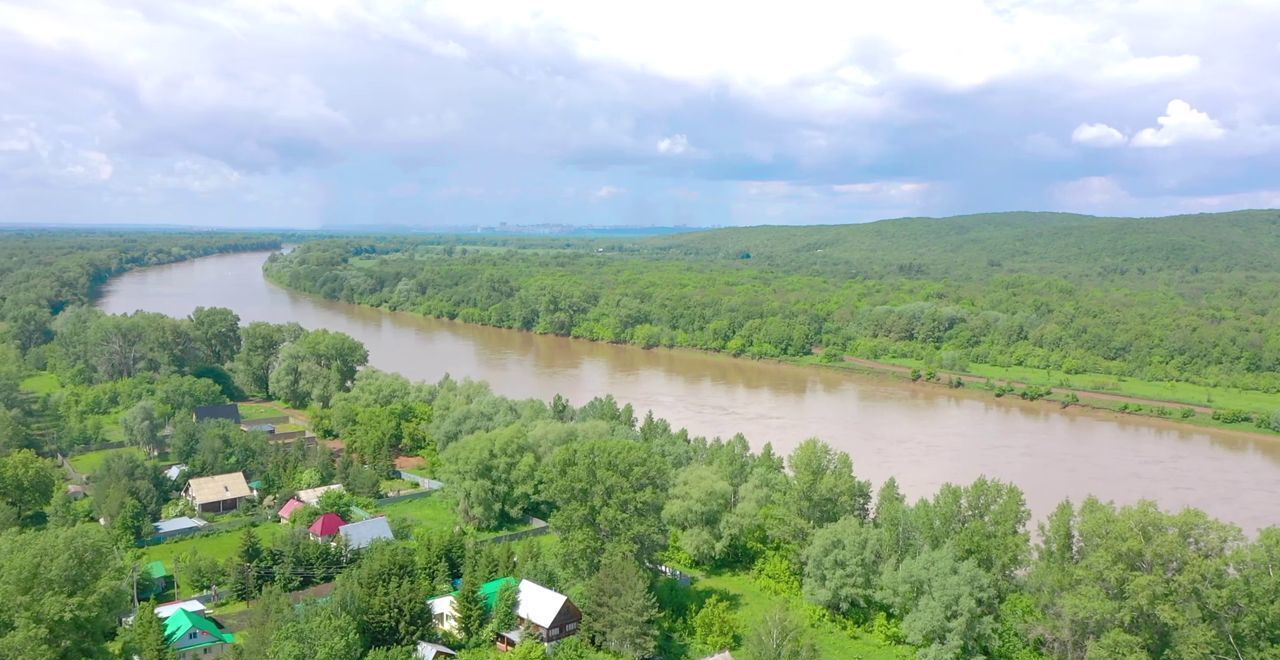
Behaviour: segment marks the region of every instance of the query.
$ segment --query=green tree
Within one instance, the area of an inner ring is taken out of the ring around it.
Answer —
[[[74,528],[56,528],[18,533],[0,533],[0,601],[6,604],[0,611],[0,657],[27,658],[97,658],[106,656],[105,644],[116,634],[118,619],[129,611],[130,597],[123,578],[127,572],[110,532],[97,525],[84,525]]]
[[[0,458],[0,501],[13,507],[19,520],[32,511],[43,507],[48,504],[58,483],[58,479],[51,464],[28,449],[22,449]]]
[[[250,608],[244,630],[239,634],[236,647],[239,656],[245,658],[266,658],[273,657],[272,650],[276,643],[276,637],[284,637],[283,630],[296,621],[297,617],[292,603],[286,593],[274,586],[266,586],[259,595]]]
[[[306,609],[300,619],[288,623],[272,636],[269,660],[347,660],[360,657],[365,647],[360,637],[358,620],[333,606],[319,605]],[[398,657],[393,655],[387,656],[384,651],[379,654],[385,657]]]
[[[656,622],[658,614],[657,604],[649,588],[649,579],[644,569],[631,556],[618,552],[611,552],[600,564],[599,569],[587,585],[585,606],[583,613],[583,629],[600,648],[628,657],[639,658],[648,656],[655,650],[657,642]]]
[[[394,544],[376,544],[363,553],[361,560],[339,577],[334,594],[334,601],[345,603],[343,611],[358,622],[357,631],[369,647],[415,644],[431,627],[431,615],[427,600],[430,595],[427,583],[418,570],[412,548]]]
[[[808,600],[840,614],[864,620],[876,606],[882,568],[886,565],[885,534],[882,530],[851,516],[821,529],[814,534],[812,542],[805,552],[803,592]]]
[[[457,627],[458,633],[469,645],[482,641],[483,633],[488,615],[483,597],[480,592],[481,585],[484,581],[483,576],[474,568],[464,572],[460,587],[454,595],[455,601],[454,612],[458,622]]]
[[[666,496],[669,468],[648,446],[629,440],[596,440],[562,447],[555,452],[546,471],[548,482],[547,492],[555,507],[550,523],[559,533],[567,566],[581,576],[595,573],[602,547],[628,548],[637,558],[651,556],[665,541],[661,523],[661,512]]]
[[[908,642],[919,647],[919,657],[936,660],[987,656],[995,644],[997,627],[995,619],[998,598],[993,579],[971,560],[960,561],[948,546],[904,560],[895,571],[886,576],[881,598],[902,621],[902,629]]]
[[[819,654],[803,624],[797,621],[788,609],[781,607],[776,607],[766,612],[751,628],[744,646],[744,655],[749,660],[818,660]]]
[[[229,363],[240,351],[241,339],[238,315],[229,309],[217,307],[211,308],[197,307],[190,317],[192,331],[198,343],[205,360],[209,363],[219,365]]]
[[[854,474],[851,460],[847,454],[835,451],[817,439],[810,439],[801,443],[788,458],[788,464],[794,476],[789,491],[788,500],[793,512],[800,520],[819,527],[849,515],[867,519],[871,495],[869,482],[857,479]]]
[[[304,332],[300,325],[294,323],[277,325],[263,322],[252,322],[241,331],[242,339],[240,351],[231,367],[237,382],[244,390],[257,395],[266,395],[269,391],[269,378],[272,366],[282,345],[299,338]]]
[[[539,498],[540,486],[539,473],[540,463],[535,449],[528,440],[525,429],[517,424],[497,431],[473,435],[451,445],[441,455],[442,468],[441,477],[449,486],[458,503],[458,514],[464,523],[477,529],[494,529],[524,520]]]
[[[237,552],[232,560],[233,566],[231,573],[233,583],[232,592],[235,598],[246,601],[256,597],[261,590],[262,584],[258,576],[258,564],[263,556],[263,548],[257,534],[252,528],[247,528],[241,538]]]
[[[733,647],[737,644],[738,630],[737,622],[728,603],[713,594],[698,610],[693,620],[695,639],[702,648],[711,653]]]
[[[712,466],[695,464],[685,468],[676,474],[675,482],[662,514],[663,521],[678,535],[678,546],[699,563],[710,564],[717,560],[725,551],[723,519],[731,510],[735,493],[734,487]]]
[[[512,650],[508,656],[512,660],[539,660],[546,657],[546,645],[534,639],[526,639],[521,642]]]
[[[173,660],[177,656],[166,642],[163,621],[154,613],[155,601],[141,603],[134,618],[134,622],[129,632],[128,639],[128,647],[135,658],[139,660]]]
[[[126,441],[145,450],[149,456],[155,456],[163,447],[163,440],[160,434],[164,425],[156,405],[152,401],[146,400],[136,404],[124,413],[121,417],[121,423]]]

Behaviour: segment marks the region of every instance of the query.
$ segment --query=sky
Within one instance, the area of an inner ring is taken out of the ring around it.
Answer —
[[[205,1],[0,0],[0,223],[109,223],[311,228],[368,224],[434,227],[509,224],[670,225],[708,226],[861,222],[891,217],[1034,209],[1141,216],[1280,206],[1280,2],[1273,0],[920,0],[762,3],[649,0],[642,3],[592,2],[260,0]]]

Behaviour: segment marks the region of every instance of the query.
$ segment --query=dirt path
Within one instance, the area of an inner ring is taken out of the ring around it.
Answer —
[[[1213,408],[1201,405],[1195,405],[1172,401],[1144,398],[1098,391],[1072,388],[1052,387],[1054,393],[1074,394],[1078,396],[1154,407],[1159,406],[1182,408],[1189,407],[1202,414],[1212,414]],[[845,362],[875,370],[909,375],[911,367],[846,356]],[[960,374],[945,374],[938,372],[939,377],[957,377],[965,383],[985,383],[988,379],[984,377]],[[1027,387],[1026,383],[1015,381],[1006,381],[1017,387]]]

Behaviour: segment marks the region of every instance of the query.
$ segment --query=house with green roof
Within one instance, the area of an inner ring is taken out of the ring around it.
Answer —
[[[566,596],[526,579],[518,581],[511,577],[503,577],[484,583],[478,590],[487,612],[491,613],[497,605],[500,591],[509,584],[517,590],[517,603],[514,610],[519,628],[509,631],[500,631],[496,640],[499,650],[509,650],[517,645],[527,634],[544,643],[552,643],[577,632],[581,621],[581,612]],[[460,592],[456,590],[450,594],[430,599],[428,603],[432,611],[433,622],[438,629],[456,633],[458,624],[456,610],[457,597]]]
[[[226,652],[235,641],[234,634],[224,631],[213,621],[197,613],[183,609],[179,609],[165,619],[165,641],[174,652],[179,660],[192,660],[216,657]]]

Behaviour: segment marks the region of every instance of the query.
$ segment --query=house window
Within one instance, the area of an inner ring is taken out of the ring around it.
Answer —
[[[578,625],[576,622],[569,622],[564,627],[566,632],[570,632],[576,629]]]
[[[194,640],[198,638],[198,633],[194,631],[193,631],[188,634],[187,638],[190,640]]]
[[[211,648],[207,647],[203,649],[203,654],[205,655],[209,655],[211,651]]]

